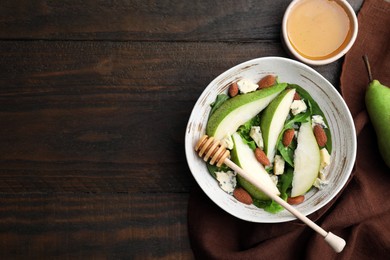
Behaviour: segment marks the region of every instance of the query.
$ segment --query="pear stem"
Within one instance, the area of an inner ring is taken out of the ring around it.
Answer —
[[[363,59],[368,73],[369,81],[372,82],[373,80],[371,69],[370,64],[368,58],[369,57],[365,54],[364,56],[363,54]]]

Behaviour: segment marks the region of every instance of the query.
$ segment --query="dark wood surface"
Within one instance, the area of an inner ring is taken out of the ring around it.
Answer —
[[[287,56],[280,41],[280,30],[283,13],[289,2],[282,0],[247,1],[56,1],[3,0],[0,4],[0,244],[0,259],[40,259],[44,258],[85,259],[189,259],[193,258],[187,232],[187,204],[191,188],[196,184],[188,168],[184,153],[184,136],[186,124],[192,108],[202,91],[212,79],[230,67],[253,58],[265,56]],[[332,64],[315,68],[338,88],[342,63],[341,59]],[[362,0],[349,0],[355,10],[359,10]]]

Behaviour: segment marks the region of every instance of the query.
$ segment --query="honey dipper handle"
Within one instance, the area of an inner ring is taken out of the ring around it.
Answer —
[[[346,244],[345,240],[337,236],[330,232],[327,232],[308,218],[301,213],[292,206],[278,196],[273,193],[265,186],[250,174],[249,174],[242,169],[229,159],[227,158],[223,161],[227,166],[236,172],[241,176],[254,185],[267,195],[269,197],[278,203],[295,216],[315,231],[325,238],[325,241],[337,252],[341,252]]]

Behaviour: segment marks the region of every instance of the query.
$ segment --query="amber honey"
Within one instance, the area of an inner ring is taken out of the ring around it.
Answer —
[[[345,9],[339,4],[337,0],[304,0],[294,6],[287,21],[287,25],[288,39],[295,50],[304,57],[313,60],[320,60],[329,58],[335,55],[343,49],[348,43],[352,36],[352,22]]]

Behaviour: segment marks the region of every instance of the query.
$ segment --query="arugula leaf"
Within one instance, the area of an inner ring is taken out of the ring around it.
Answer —
[[[288,86],[292,88],[296,88],[296,90],[302,98],[308,101],[309,106],[311,115],[319,115],[323,117],[325,124],[329,127],[329,125],[324,114],[320,108],[318,104],[311,96],[308,92],[298,85],[294,84],[289,84]],[[332,145],[331,136],[329,128],[325,128],[324,128],[328,141],[326,145],[326,149],[327,149],[330,154],[332,150]]]
[[[272,213],[277,213],[283,210],[285,208],[283,207],[279,204],[273,200],[272,200],[270,204],[263,209],[266,211]],[[287,200],[287,195],[285,194],[281,194],[281,196],[280,196],[283,200]]]
[[[210,104],[211,108],[210,115],[210,117],[212,113],[213,114],[215,110],[221,106],[225,101],[229,99],[229,96],[225,94],[219,94],[218,96],[217,94],[216,100],[212,103]]]
[[[243,140],[243,142],[247,144],[253,150],[257,149],[256,148],[256,144],[252,138],[250,136],[251,127],[254,126],[259,126],[260,124],[260,119],[258,115],[256,115],[256,116],[244,124],[239,127],[237,131],[239,133]]]

